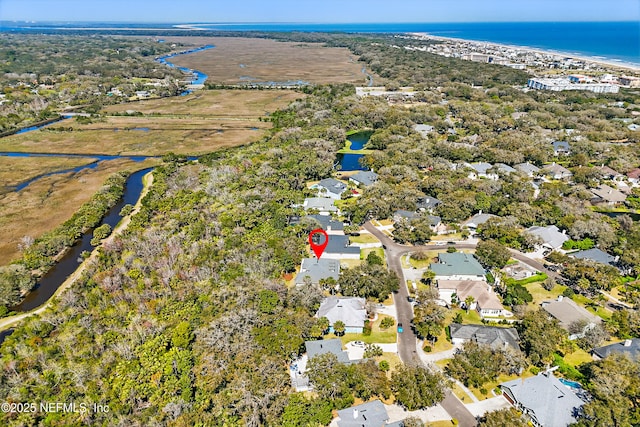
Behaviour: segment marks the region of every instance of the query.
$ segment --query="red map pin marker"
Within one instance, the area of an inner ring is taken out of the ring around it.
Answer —
[[[320,258],[326,247],[329,239],[327,233],[322,229],[316,229],[311,231],[309,235],[309,243],[318,260]],[[320,234],[324,235],[324,243],[319,243],[320,239],[319,236],[314,239],[314,235],[320,235]]]

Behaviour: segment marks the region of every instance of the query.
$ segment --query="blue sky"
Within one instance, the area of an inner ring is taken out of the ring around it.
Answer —
[[[640,0],[320,0],[107,0],[0,0],[0,20],[73,21],[175,22],[182,23],[205,22],[317,22],[322,23],[343,22],[473,22],[526,21],[640,21]]]

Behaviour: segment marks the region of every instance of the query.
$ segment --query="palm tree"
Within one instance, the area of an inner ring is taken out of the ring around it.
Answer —
[[[475,300],[473,296],[468,296],[467,298],[466,296],[464,303],[465,301],[466,311],[468,315],[470,308],[471,304],[473,304]]]
[[[335,322],[334,321],[333,327],[335,335],[338,336],[344,335],[346,328],[345,323],[339,320]]]

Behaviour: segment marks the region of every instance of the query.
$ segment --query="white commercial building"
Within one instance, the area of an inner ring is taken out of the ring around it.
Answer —
[[[573,90],[580,90],[591,91],[597,93],[618,93],[619,89],[618,85],[607,83],[574,83],[570,80],[566,78],[533,78],[528,80],[528,86],[533,89],[556,91]]]

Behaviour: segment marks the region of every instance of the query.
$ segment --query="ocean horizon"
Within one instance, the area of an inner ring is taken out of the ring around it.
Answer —
[[[476,41],[480,41],[545,50],[562,54],[591,57],[597,60],[608,60],[636,65],[640,65],[640,23],[633,21],[619,22],[506,22],[484,23],[338,23],[334,24],[320,23],[208,23],[182,24],[189,27],[221,31],[330,32],[363,33],[426,33],[433,36],[453,38]]]

